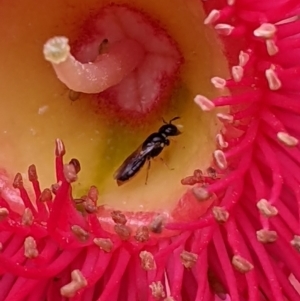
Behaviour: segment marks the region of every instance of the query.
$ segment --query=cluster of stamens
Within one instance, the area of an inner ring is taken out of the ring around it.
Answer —
[[[211,100],[203,95],[197,95],[194,100],[202,111],[209,112],[221,107],[226,107],[227,111],[215,113],[222,124],[222,130],[216,135],[216,149],[213,153],[209,168],[204,171],[196,169],[193,175],[184,178],[181,184],[191,186],[199,206],[206,201],[211,202],[208,212],[195,221],[167,223],[162,214],[155,215],[150,225],[141,224],[133,230],[127,216],[121,211],[113,210],[109,217],[113,228],[111,232],[104,230],[97,213],[98,190],[93,185],[85,196],[74,199],[72,195],[72,183],[77,180],[80,167],[78,160],[72,159],[68,164],[64,164],[65,147],[61,140],[56,140],[56,183],[41,191],[35,166],[29,166],[28,177],[33,186],[35,202],[31,200],[24,186],[22,175],[18,172],[12,186],[19,191],[25,209],[22,214],[13,211],[6,200],[0,196],[0,257],[1,269],[0,288],[7,291],[7,300],[54,300],[58,289],[61,297],[87,301],[124,300],[174,301],[179,300],[214,300],[216,293],[222,298],[227,292],[233,301],[244,299],[254,301],[262,300],[260,291],[266,300],[299,300],[299,295],[295,287],[299,286],[300,274],[298,267],[300,247],[300,195],[298,174],[300,162],[298,118],[300,111],[298,96],[299,67],[294,65],[300,46],[298,35],[300,22],[295,14],[280,15],[282,10],[292,11],[293,7],[300,8],[291,1],[270,2],[268,9],[258,1],[252,1],[253,9],[248,11],[243,1],[228,0],[223,9],[210,11],[204,23],[212,26],[224,39],[224,44],[246,37],[250,48],[242,49],[246,42],[241,42],[239,55],[235,63],[230,61],[232,79],[213,77],[210,82],[224,95]],[[175,231],[173,236],[158,236],[164,230]]]
[[[244,37],[251,40],[256,49],[244,49],[239,51],[238,64],[231,67],[231,80],[213,76],[211,83],[224,95],[211,100],[203,95],[197,95],[194,100],[203,112],[209,112],[221,107],[229,108],[228,113],[216,113],[218,119],[223,125],[221,132],[216,135],[217,150],[213,153],[212,164],[219,176],[216,180],[200,170],[195,170],[194,175],[184,178],[181,182],[186,185],[192,185],[198,200],[211,200],[211,195],[215,196],[210,212],[198,221],[181,225],[172,224],[165,226],[170,229],[179,229],[194,230],[210,225],[212,231],[216,222],[223,225],[223,240],[228,249],[232,251],[232,266],[242,273],[247,273],[257,265],[267,270],[266,276],[275,275],[276,265],[273,259],[267,259],[265,248],[257,243],[273,244],[272,250],[279,256],[280,248],[286,247],[285,256],[291,256],[296,260],[297,256],[289,246],[289,242],[295,249],[299,251],[299,240],[300,200],[297,186],[299,182],[295,175],[300,163],[300,154],[298,146],[297,114],[300,110],[297,100],[292,94],[284,95],[290,87],[289,81],[292,74],[297,75],[299,67],[290,67],[294,57],[289,58],[288,45],[291,44],[295,54],[300,45],[297,40],[299,21],[297,16],[290,16],[283,20],[276,13],[265,11],[251,11],[251,20],[244,10],[235,6],[235,1],[231,1],[227,6],[220,10],[212,10],[203,23],[213,26],[219,35],[224,36],[224,43],[231,39],[235,40]],[[257,298],[257,294],[251,291],[251,286],[256,280],[253,273],[248,275],[246,281],[248,287],[249,298]],[[278,281],[271,291],[282,295]],[[232,297],[238,295],[232,284],[229,288]],[[232,274],[227,277],[227,283],[236,283]],[[290,212],[289,205],[298,207],[298,211]],[[284,287],[284,294],[292,294],[291,290]],[[276,241],[280,235],[285,237],[284,242]],[[274,23],[268,22],[263,23],[259,20],[274,20]],[[281,202],[289,198],[288,205]],[[241,87],[245,88],[246,92],[241,92]],[[225,95],[229,89],[231,96]],[[253,218],[259,222],[251,223]],[[289,263],[288,268],[295,271]],[[251,252],[247,251],[249,243]],[[256,233],[255,237],[249,233]]]

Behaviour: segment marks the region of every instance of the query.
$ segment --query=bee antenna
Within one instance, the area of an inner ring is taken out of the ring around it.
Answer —
[[[164,124],[168,124],[164,119],[162,116],[162,120]]]
[[[177,116],[173,118],[169,121],[170,125],[172,122],[173,121],[181,118],[178,116]]]

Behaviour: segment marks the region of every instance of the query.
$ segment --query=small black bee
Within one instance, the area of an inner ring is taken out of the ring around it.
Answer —
[[[170,144],[168,136],[177,136],[181,133],[176,126],[172,124],[172,121],[179,119],[181,117],[175,117],[167,123],[163,120],[165,124],[159,128],[158,132],[153,133],[147,137],[145,141],[140,145],[136,151],[135,151],[128,157],[114,174],[114,178],[117,182],[118,186],[123,184],[137,174],[144,165],[147,160],[148,162],[147,175],[145,184],[147,184],[148,173],[151,163],[150,159],[155,157],[159,155],[164,148]]]

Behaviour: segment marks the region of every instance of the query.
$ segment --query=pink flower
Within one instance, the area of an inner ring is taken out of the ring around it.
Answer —
[[[24,187],[23,176],[20,172],[14,178],[12,189],[9,185],[10,172],[3,161],[0,179],[0,246],[0,301],[76,300],[93,301],[124,300],[135,301],[158,300],[171,301],[226,300],[239,301],[300,300],[299,287],[300,274],[298,268],[300,244],[299,216],[300,212],[299,168],[300,158],[298,125],[300,109],[298,98],[299,83],[300,24],[299,20],[300,2],[295,0],[232,0],[224,1],[210,0],[202,3],[207,14],[204,22],[219,34],[232,76],[226,80],[215,73],[210,81],[221,96],[211,98],[207,90],[194,95],[193,111],[197,109],[203,121],[199,130],[217,132],[211,156],[206,159],[205,153],[210,152],[208,134],[197,141],[192,136],[186,148],[195,149],[204,157],[205,164],[196,156],[190,159],[179,150],[177,160],[182,160],[170,176],[181,178],[181,184],[171,181],[150,170],[149,180],[161,179],[155,185],[144,187],[144,179],[133,179],[123,187],[113,188],[113,199],[120,202],[104,204],[110,198],[105,180],[99,190],[93,185],[83,197],[78,197],[80,189],[75,183],[84,169],[76,158],[64,163],[66,151],[63,141],[56,138],[55,155],[56,183],[50,188],[41,190],[35,165],[28,168],[28,177],[34,192]],[[53,65],[57,75],[69,88],[78,92],[99,93],[104,100],[96,98],[97,105],[119,121],[138,127],[144,120],[151,122],[154,113],[163,112],[172,91],[176,90],[178,77],[183,76],[185,63],[198,64],[184,53],[182,44],[175,42],[163,27],[138,9],[125,6],[110,5],[82,25],[82,39],[72,37],[71,49],[66,37],[53,38],[46,44],[44,54]],[[112,23],[105,29],[94,20],[115,18],[118,13],[118,23],[127,14],[127,21],[140,20],[133,25],[148,28],[148,37],[158,37],[154,44],[162,43],[153,50],[151,43],[144,45],[136,38],[111,33]],[[147,199],[148,193],[154,200],[165,191],[169,199],[177,199],[171,209],[164,204],[151,210],[143,210],[144,203],[136,205],[121,205],[131,198]],[[87,29],[91,24],[99,26],[105,35],[92,34]],[[188,141],[189,129],[176,139],[179,146]],[[185,174],[181,173],[189,163],[195,171]],[[133,98],[138,89],[145,101],[141,106],[139,97]],[[104,41],[109,34],[107,50],[105,41],[99,51],[99,40]],[[169,150],[176,152],[176,143],[172,141]],[[151,82],[154,92],[146,86],[147,80]],[[213,126],[215,115],[221,125]],[[138,83],[140,89],[127,88]],[[185,1],[196,7],[201,4]],[[125,94],[132,97],[122,101]],[[197,18],[202,14],[194,10]],[[128,55],[128,48],[135,56]],[[109,69],[112,64],[119,67]],[[142,195],[142,189],[149,189]]]

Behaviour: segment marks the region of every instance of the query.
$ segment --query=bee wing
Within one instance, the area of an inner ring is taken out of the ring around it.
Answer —
[[[126,158],[122,164],[115,172],[113,176],[116,180],[118,179],[120,175],[125,173],[127,169],[128,170],[129,170],[135,167],[135,165],[139,163],[141,159],[142,159],[150,153],[155,147],[154,143],[153,145],[151,145],[147,146],[147,148],[143,150],[141,145],[130,155]]]

